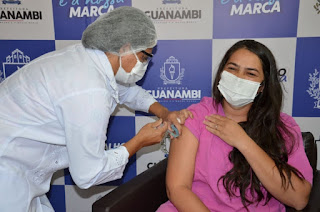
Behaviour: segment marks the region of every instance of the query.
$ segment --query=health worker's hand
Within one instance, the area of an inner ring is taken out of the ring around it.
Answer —
[[[160,119],[154,122],[150,123],[149,123],[142,127],[138,133],[135,137],[139,142],[141,146],[141,148],[147,146],[148,146],[159,143],[162,139],[168,127],[168,123],[167,122],[163,122],[162,119]]]
[[[237,148],[246,141],[250,138],[240,125],[236,122],[226,117],[215,114],[213,114],[209,116],[206,116],[204,122],[202,122],[206,125],[206,129],[210,132],[216,135],[230,145]]]
[[[171,128],[171,124],[174,124],[178,131],[180,136],[182,131],[182,126],[185,122],[186,119],[190,117],[191,118],[193,119],[193,115],[190,111],[186,109],[183,109],[179,111],[173,111],[169,112],[165,120],[166,121],[168,122],[168,128],[170,131],[174,131]]]

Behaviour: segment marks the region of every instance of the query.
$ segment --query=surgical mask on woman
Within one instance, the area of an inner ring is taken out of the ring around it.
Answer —
[[[123,83],[128,84],[134,83],[142,79],[147,69],[148,63],[149,62],[143,62],[145,63],[140,62],[135,52],[134,54],[137,60],[137,62],[130,72],[129,73],[125,71],[122,67],[121,60],[121,55],[120,58],[120,66],[115,77],[116,81]]]
[[[240,78],[226,71],[222,71],[221,78],[218,85],[218,88],[220,92],[228,103],[234,107],[241,107],[246,105],[254,101],[255,97],[257,96],[257,92],[260,86],[260,83]]]

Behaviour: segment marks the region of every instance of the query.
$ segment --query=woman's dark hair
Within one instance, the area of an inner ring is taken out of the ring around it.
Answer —
[[[225,54],[219,66],[213,86],[213,97],[216,103],[222,103],[223,97],[217,87],[223,71],[226,64],[233,53],[240,49],[246,49],[258,56],[262,65],[264,75],[263,92],[256,97],[247,115],[247,121],[239,123],[249,136],[273,159],[280,174],[282,181],[282,186],[286,189],[292,186],[291,178],[292,172],[301,179],[303,178],[302,174],[296,169],[288,164],[288,156],[292,151],[295,144],[294,136],[280,118],[280,113],[282,105],[282,95],[283,95],[276,64],[274,57],[270,50],[262,44],[253,40],[243,40],[234,44]],[[265,200],[266,205],[272,196],[269,191],[265,197],[260,188],[260,182],[243,155],[235,147],[229,154],[229,160],[233,163],[234,167],[218,180],[223,180],[223,184],[229,196],[236,196],[235,192],[238,187],[242,202],[245,208],[250,205]],[[249,199],[246,194],[250,193],[253,199]],[[291,139],[284,139],[284,135]],[[284,172],[288,176],[285,178]],[[291,141],[291,143],[285,143]]]

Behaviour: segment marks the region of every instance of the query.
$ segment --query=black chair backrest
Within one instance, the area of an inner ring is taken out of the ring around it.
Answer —
[[[314,171],[316,171],[317,161],[317,148],[313,134],[309,132],[302,132],[302,135],[305,151],[311,166],[312,167]]]

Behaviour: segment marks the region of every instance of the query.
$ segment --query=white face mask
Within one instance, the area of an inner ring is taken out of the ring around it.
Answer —
[[[121,55],[120,58],[120,66],[115,77],[116,81],[127,84],[131,84],[141,80],[147,70],[148,62],[143,63],[141,62],[140,61],[137,56],[135,52],[134,54],[137,60],[137,62],[130,72],[129,73],[125,71],[122,67],[121,60]]]
[[[226,71],[222,71],[221,78],[218,85],[218,88],[221,93],[227,102],[234,107],[241,107],[253,102],[257,94],[257,92],[260,86],[260,84],[261,83],[252,81],[239,78],[236,76]]]

